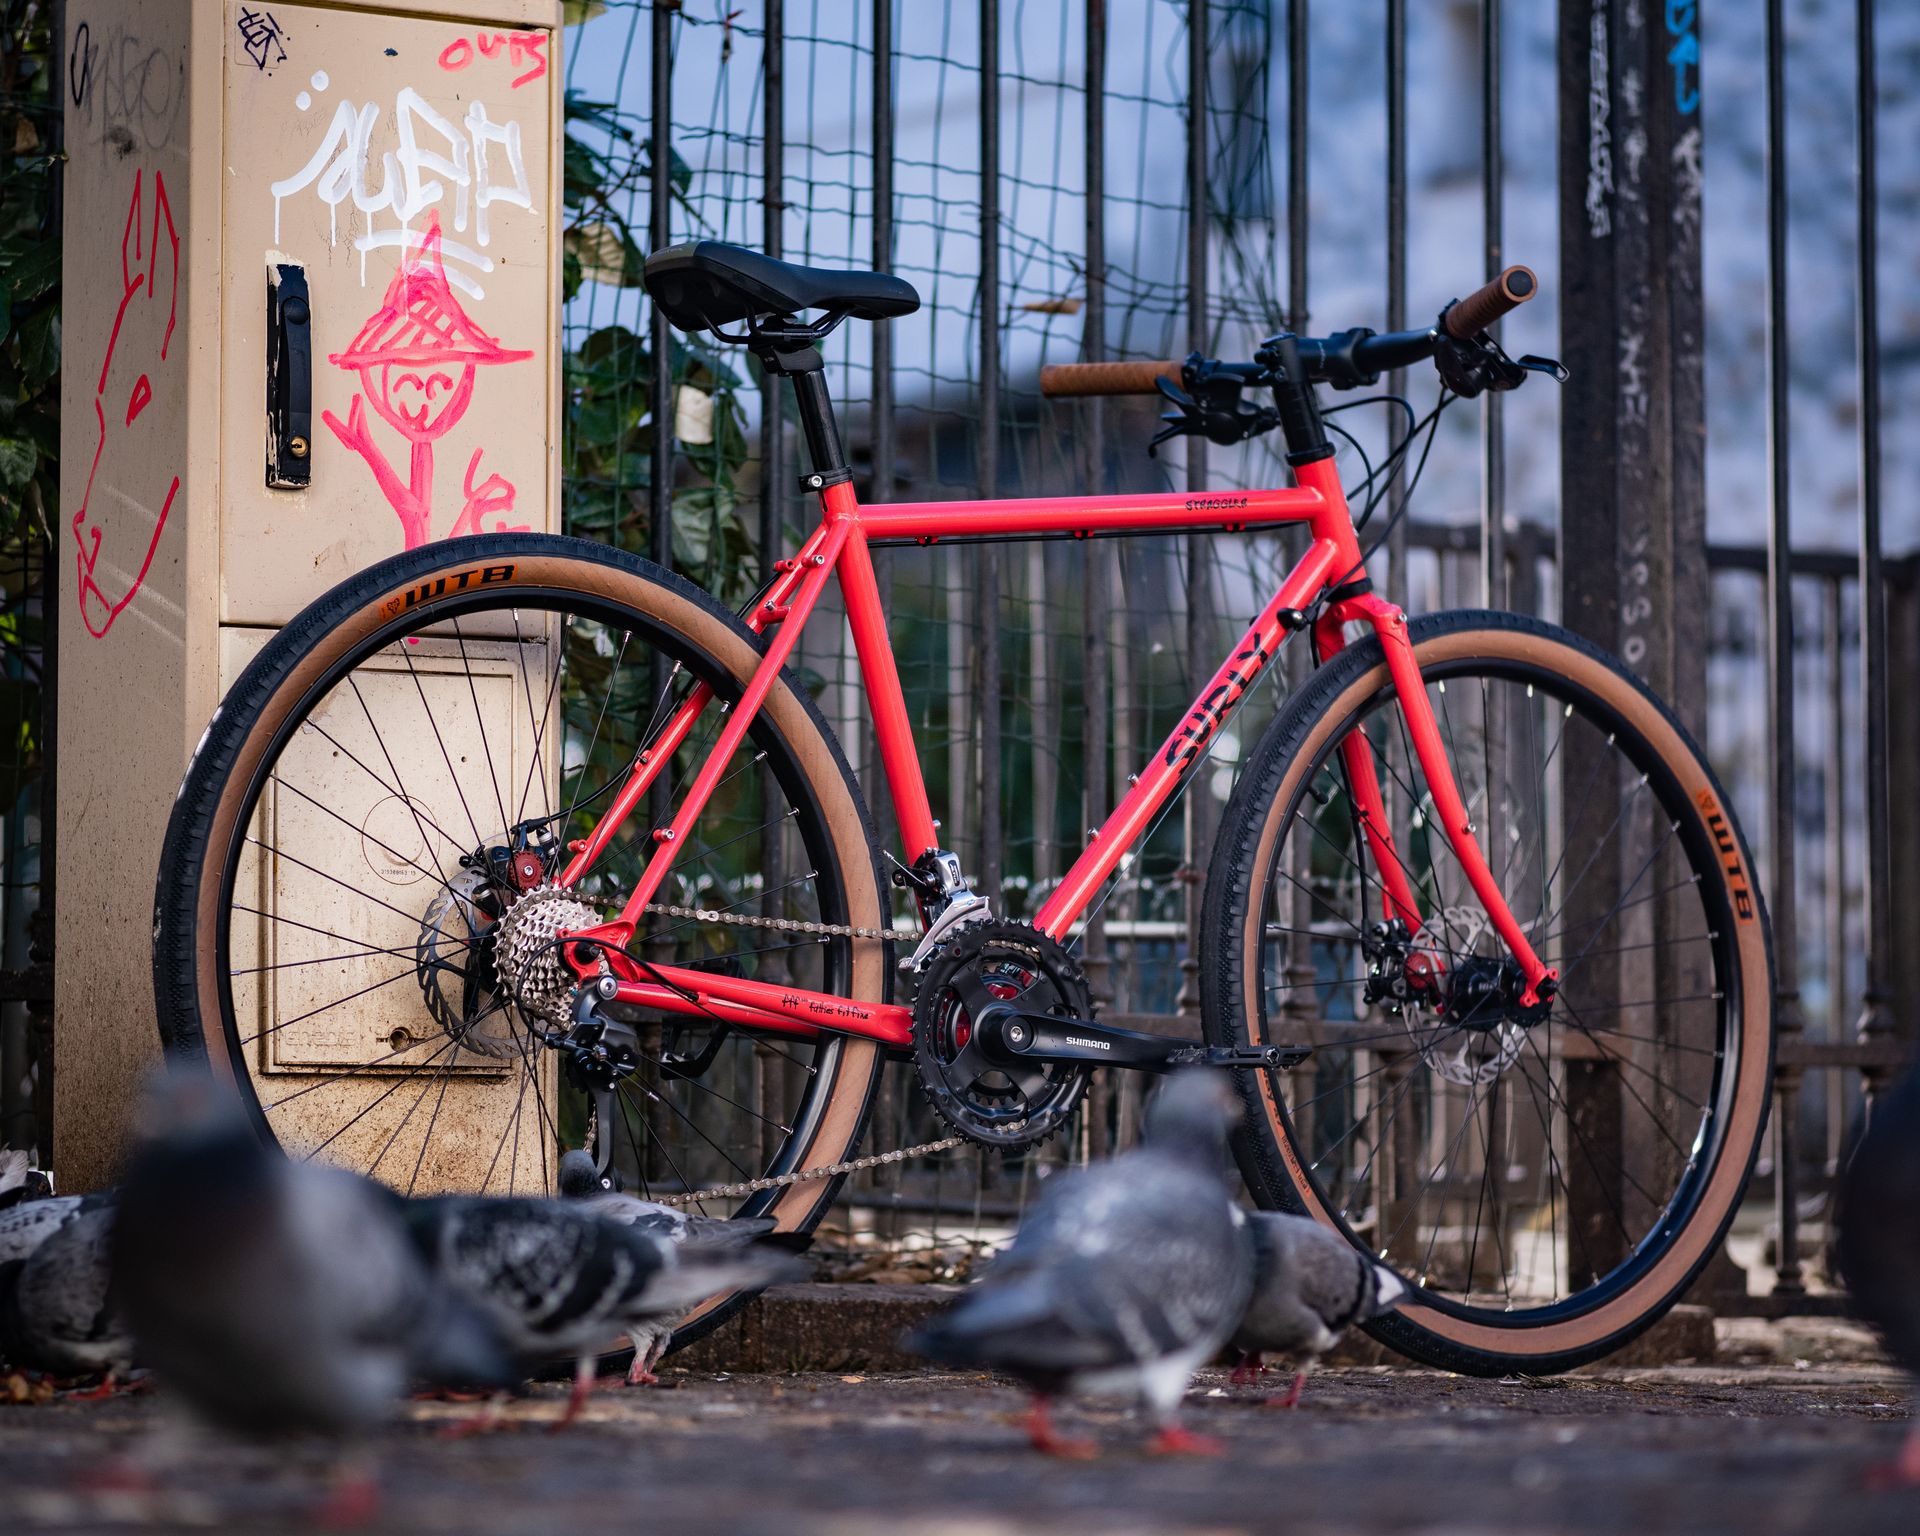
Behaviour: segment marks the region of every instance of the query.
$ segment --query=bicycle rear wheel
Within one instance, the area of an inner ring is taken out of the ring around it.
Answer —
[[[1260,1203],[1308,1212],[1396,1270],[1414,1299],[1369,1329],[1416,1359],[1472,1374],[1560,1371],[1605,1355],[1650,1325],[1686,1290],[1730,1225],[1762,1131],[1771,1071],[1772,993],[1768,930],[1748,857],[1719,784],[1676,720],[1615,660],[1568,633],[1514,614],[1454,613],[1413,621],[1410,632],[1444,744],[1484,853],[1531,944],[1561,980],[1550,1010],[1530,1016],[1507,987],[1506,953],[1442,835],[1376,639],[1350,646],[1313,677],[1269,728],[1230,806],[1209,875],[1202,970],[1206,1021],[1219,1044],[1308,1043],[1314,1054],[1292,1071],[1242,1075],[1248,1114],[1236,1150]],[[1356,827],[1339,744],[1360,731],[1372,747],[1399,860],[1424,919],[1408,932],[1385,927],[1383,873]]]
[[[773,1214],[785,1230],[808,1231],[835,1197],[838,1179],[808,1180],[736,1200],[700,1199],[702,1189],[835,1164],[856,1150],[882,1060],[871,1042],[828,1036],[807,1040],[759,1038],[700,1019],[664,1016],[641,1027],[641,1060],[618,1086],[616,1124],[596,1125],[548,1040],[567,991],[541,935],[614,916],[652,844],[643,804],[578,887],[552,892],[569,841],[586,836],[677,700],[703,682],[715,695],[660,781],[670,794],[689,781],[761,656],[757,638],[692,584],[644,561],[578,539],[490,535],[451,541],[390,559],[341,584],[260,647],[225,699],[192,762],[166,836],[157,898],[155,971],[162,1040],[171,1050],[199,1055],[240,1090],[263,1134],[296,1156],[324,1158],[411,1191],[551,1192],[559,1150],[596,1138],[638,1194],[687,1198],[713,1215]],[[824,720],[796,679],[778,680],[656,901],[710,914],[877,929],[888,920],[870,825],[854,779]],[[635,954],[879,1001],[887,996],[887,944],[878,940],[656,914],[634,940]],[[547,830],[536,881],[506,879],[498,852],[536,823]],[[554,968],[547,1015],[506,982],[507,954]]]

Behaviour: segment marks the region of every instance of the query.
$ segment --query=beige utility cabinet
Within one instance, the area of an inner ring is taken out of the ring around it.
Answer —
[[[186,761],[226,687],[279,626],[354,570],[412,546],[471,533],[558,528],[561,41],[559,0],[416,0],[379,9],[227,0],[68,0],[63,345],[63,451],[57,810],[56,1169],[70,1188],[110,1177],[140,1084],[158,1055],[150,969],[152,901],[161,838]],[[413,1021],[376,1007],[275,1036],[250,1067],[340,1095],[371,1094],[393,1030]],[[493,646],[501,709],[544,653],[536,638]],[[335,810],[375,832],[402,809],[343,781]],[[248,870],[270,907],[320,901],[288,868]],[[465,1063],[457,1091],[478,1097],[507,1090],[497,1065]],[[411,872],[395,866],[382,877],[404,892]]]

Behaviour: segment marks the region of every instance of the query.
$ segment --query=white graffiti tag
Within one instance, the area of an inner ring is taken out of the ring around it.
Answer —
[[[489,273],[494,266],[483,250],[491,240],[491,208],[497,203],[532,210],[532,197],[523,156],[520,124],[493,121],[483,101],[473,101],[458,127],[410,86],[398,90],[391,115],[395,145],[378,153],[380,183],[370,184],[375,132],[382,118],[380,103],[340,100],[322,142],[300,170],[269,185],[275,202],[275,241],[279,242],[281,203],[310,189],[329,209],[331,242],[340,240],[339,209],[346,202],[365,217],[366,229],[352,242],[362,257],[362,282],[366,282],[365,253],[379,247],[411,248],[421,241],[411,227],[425,212],[441,209],[451,187],[450,234],[471,230],[475,248],[446,237],[443,256]],[[448,280],[474,297],[484,296],[480,285],[465,273],[449,269]],[[318,72],[310,82],[315,92],[326,89],[327,75]],[[377,216],[384,211],[394,218],[393,228],[378,228]],[[295,102],[304,112],[313,99],[303,90]]]

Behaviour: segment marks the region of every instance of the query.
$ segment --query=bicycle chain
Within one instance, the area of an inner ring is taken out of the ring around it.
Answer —
[[[945,1152],[965,1144],[966,1137],[952,1136],[940,1140],[879,1154],[870,1154],[823,1167],[707,1188],[684,1194],[655,1197],[655,1203],[670,1206],[694,1205],[703,1201],[743,1197],[769,1190],[851,1174],[913,1158]],[[644,910],[647,914],[751,928],[860,939],[896,940],[901,936],[893,930],[698,909],[662,903],[648,903]]]
[[[643,910],[648,914],[743,927],[798,932],[823,936],[894,941],[903,936],[891,928],[873,928],[700,909],[649,902]]]
[[[829,1166],[709,1188],[680,1195],[653,1197],[656,1203],[671,1206],[696,1204],[704,1200],[732,1198],[856,1172],[921,1156],[947,1151],[966,1143],[966,1137],[954,1136],[938,1141],[848,1160]]]

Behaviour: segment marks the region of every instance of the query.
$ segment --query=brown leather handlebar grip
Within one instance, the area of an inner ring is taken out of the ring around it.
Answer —
[[[1158,394],[1156,380],[1164,376],[1178,384],[1182,375],[1182,363],[1175,360],[1140,361],[1049,365],[1040,370],[1041,395],[1049,397],[1148,395]]]
[[[1455,339],[1467,341],[1488,328],[1500,318],[1538,294],[1538,283],[1532,269],[1515,264],[1480,289],[1451,305],[1445,313],[1445,328]]]

